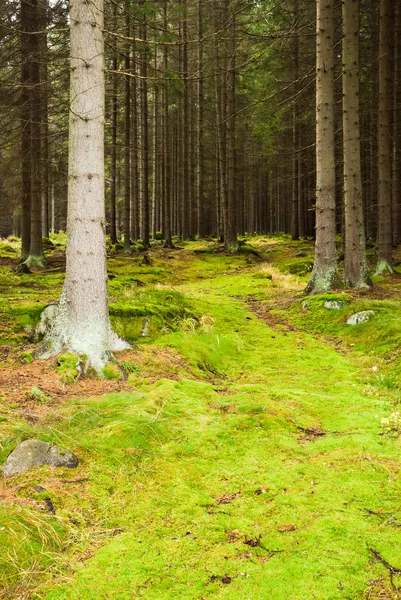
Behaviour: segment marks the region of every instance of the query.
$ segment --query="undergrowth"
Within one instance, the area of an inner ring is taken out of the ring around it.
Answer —
[[[159,378],[145,377],[133,358],[118,365],[128,375],[127,391],[98,398],[75,400],[47,409],[38,423],[28,424],[18,409],[2,403],[0,456],[1,462],[20,441],[34,436],[77,453],[81,463],[75,472],[40,467],[3,483],[0,513],[0,572],[4,597],[62,600],[200,599],[259,600],[347,599],[392,597],[389,573],[379,556],[395,567],[401,567],[399,498],[401,493],[399,441],[393,424],[400,400],[398,379],[399,301],[337,294],[306,299],[300,296],[307,276],[289,274],[288,263],[308,261],[311,246],[304,241],[292,245],[286,237],[252,239],[258,253],[231,258],[217,252],[195,252],[206,245],[198,241],[170,254],[155,248],[151,266],[141,267],[130,257],[114,256],[108,268],[117,275],[110,282],[112,320],[139,346],[151,340],[155,352],[174,352],[178,364],[159,363]],[[24,314],[34,323],[41,308],[57,294],[44,274],[33,275],[42,287],[38,304],[9,290],[2,317],[10,325],[6,335],[25,325]],[[351,314],[367,309],[375,311],[372,321],[354,328],[345,323]],[[324,308],[326,300],[343,300],[340,311]],[[253,314],[245,302],[268,310]],[[50,498],[56,514],[49,514],[45,498]],[[71,357],[60,363],[70,367]],[[394,572],[394,585],[401,585]]]

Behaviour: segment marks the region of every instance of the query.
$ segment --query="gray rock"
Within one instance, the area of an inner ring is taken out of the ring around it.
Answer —
[[[340,310],[345,306],[345,302],[344,301],[340,301],[330,300],[331,301],[326,301],[324,304],[324,308],[332,310]]]
[[[357,313],[353,315],[347,320],[347,324],[350,325],[356,325],[370,321],[373,316],[374,318],[375,312],[371,310],[367,310],[369,311],[364,311]]]
[[[34,339],[37,341],[46,335],[50,331],[58,310],[58,303],[51,303],[45,307],[41,314],[40,320],[38,324],[35,329]]]
[[[4,466],[4,477],[10,477],[25,472],[34,466],[47,465],[53,467],[75,468],[78,464],[78,458],[68,450],[64,450],[57,446],[35,439],[31,439],[23,442],[9,455]]]

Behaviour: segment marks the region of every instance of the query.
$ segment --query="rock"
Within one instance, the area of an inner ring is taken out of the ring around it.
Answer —
[[[34,466],[47,465],[53,467],[76,468],[78,465],[78,458],[68,450],[64,450],[57,446],[35,439],[31,439],[23,442],[9,455],[4,466],[4,477],[10,477],[25,472]]]
[[[45,307],[41,314],[40,320],[38,324],[35,329],[35,334],[34,338],[36,342],[43,337],[50,331],[58,309],[58,303],[51,303]]]
[[[301,306],[302,310],[302,311],[306,311],[310,309],[311,305],[311,302],[307,300],[303,302]]]
[[[149,337],[150,335],[150,318],[145,316],[140,334],[141,337]]]
[[[332,310],[340,310],[345,306],[345,302],[343,301],[338,301],[333,300],[329,301],[326,301],[324,304],[324,308]]]
[[[357,313],[353,315],[347,320],[347,324],[350,325],[356,325],[370,321],[370,320],[375,314],[375,312],[371,310],[367,310],[369,311],[364,311]]]

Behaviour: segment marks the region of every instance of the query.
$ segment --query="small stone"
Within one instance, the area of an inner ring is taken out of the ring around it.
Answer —
[[[330,300],[331,301],[326,301],[324,304],[324,308],[332,310],[340,310],[345,306],[345,302],[344,301],[340,301]]]
[[[301,307],[303,311],[306,311],[310,309],[311,305],[310,301],[307,300],[302,303]]]
[[[25,472],[34,466],[47,465],[53,467],[76,468],[78,465],[78,459],[74,454],[67,450],[62,449],[56,445],[49,444],[49,443],[34,439],[30,439],[23,442],[9,455],[4,466],[4,477],[10,477]]]
[[[367,310],[369,311],[364,311],[357,313],[353,315],[347,320],[347,324],[350,325],[356,325],[370,321],[373,316],[374,318],[375,312],[371,310]]]

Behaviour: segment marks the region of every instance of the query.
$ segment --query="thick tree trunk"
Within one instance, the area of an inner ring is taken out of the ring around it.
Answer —
[[[353,0],[348,2],[343,2],[343,103],[343,139],[344,161],[344,199],[345,221],[345,246],[344,279],[346,286],[365,289],[370,287],[369,282],[365,243],[364,217],[363,213],[361,167],[360,124],[359,93],[359,0]]]
[[[379,173],[378,192],[378,244],[379,248],[376,274],[382,274],[386,272],[393,273],[392,262],[392,214],[391,191],[391,153],[390,130],[390,70],[391,56],[390,33],[390,16],[391,0],[380,0],[380,30],[379,53],[379,145],[378,168]]]
[[[337,280],[335,204],[335,169],[334,146],[334,0],[317,0],[317,50],[316,113],[317,124],[316,137],[316,167],[317,171],[316,194],[316,237],[314,266],[311,278],[306,289],[306,293],[311,294],[323,293],[335,287]]]
[[[104,91],[103,0],[71,0],[70,7],[71,51],[71,76],[69,142],[68,217],[67,229],[68,237],[66,271],[66,276],[58,311],[52,329],[44,342],[43,357],[67,351],[86,356],[86,362],[99,371],[110,359],[112,351],[128,347],[113,332],[109,320],[107,285],[104,186]]]

